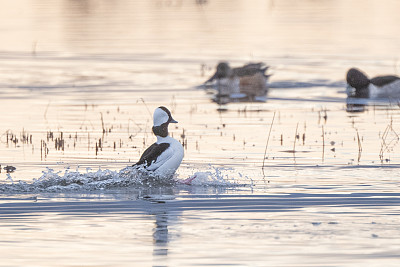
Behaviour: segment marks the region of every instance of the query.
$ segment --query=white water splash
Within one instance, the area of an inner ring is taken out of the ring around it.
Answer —
[[[227,187],[248,186],[252,186],[253,184],[250,178],[246,177],[243,177],[243,175],[232,169],[221,168],[217,168],[209,165],[210,171],[202,172],[195,172],[194,175],[197,178],[192,181],[191,185],[202,186],[218,186]],[[249,182],[247,183],[243,183],[243,179]]]
[[[21,181],[14,181],[9,174],[6,180],[10,182],[0,184],[0,192],[6,193],[11,192],[52,192],[75,191],[91,191],[112,189],[119,188],[159,187],[180,185],[179,180],[175,177],[160,177],[146,171],[146,170],[134,167],[127,167],[119,171],[113,171],[108,169],[104,170],[98,169],[97,171],[91,172],[89,168],[84,172],[79,172],[79,168],[72,172],[69,167],[62,171],[55,171],[49,167],[43,173],[41,177],[37,179],[33,179],[32,183]],[[195,186],[216,186],[229,187],[246,186],[246,184],[236,182],[232,174],[228,174],[227,170],[216,168],[211,166],[211,171],[201,172],[197,172],[193,175],[197,176],[190,185]]]

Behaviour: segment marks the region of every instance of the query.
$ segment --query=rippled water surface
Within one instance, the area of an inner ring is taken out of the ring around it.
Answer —
[[[399,74],[400,21],[398,1],[357,0],[319,1],[295,0],[275,1],[139,1],[61,0],[53,1],[18,0],[5,3],[0,11],[0,29],[3,38],[0,44],[0,229],[0,266],[361,266],[399,266],[400,260],[399,125],[400,116],[398,100],[366,101],[362,112],[348,112],[344,76],[349,67],[358,67],[370,75]],[[121,170],[137,161],[142,153],[155,139],[151,132],[153,110],[160,105],[167,106],[179,123],[170,128],[171,134],[185,145],[185,157],[175,179],[185,179],[194,174],[199,175],[192,185],[149,183],[140,184]],[[213,74],[215,65],[225,59],[235,67],[250,62],[264,62],[270,66],[270,90],[267,102],[215,104],[210,92],[199,86]],[[8,174],[7,166],[17,168]]]

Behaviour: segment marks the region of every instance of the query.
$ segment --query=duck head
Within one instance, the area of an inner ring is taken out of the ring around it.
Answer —
[[[368,87],[370,83],[370,79],[362,72],[359,70],[355,68],[351,68],[347,73],[346,79],[348,84],[351,88],[347,88],[351,90],[349,91],[348,92],[348,96],[359,98],[369,98],[369,91]],[[352,90],[350,89],[355,88]]]
[[[232,70],[227,62],[220,62],[217,66],[216,74],[216,78],[220,79],[222,78],[226,78],[232,75]]]
[[[211,82],[216,79],[220,79],[225,78],[232,76],[233,72],[233,71],[227,62],[220,62],[217,66],[215,74],[206,81],[205,83],[207,83]]]
[[[161,106],[156,109],[155,110],[153,116],[153,125],[152,129],[154,134],[157,136],[163,137],[167,137],[168,135],[168,127],[169,123],[178,123],[177,121],[173,119],[171,114],[169,110],[165,107]]]

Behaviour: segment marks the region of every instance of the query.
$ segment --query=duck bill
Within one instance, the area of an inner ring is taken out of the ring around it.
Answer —
[[[217,71],[215,74],[202,84],[206,84],[211,82],[215,79],[217,78]]]

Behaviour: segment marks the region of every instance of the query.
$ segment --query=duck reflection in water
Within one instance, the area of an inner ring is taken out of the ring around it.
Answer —
[[[376,76],[370,80],[367,75],[360,70],[355,68],[352,68],[348,70],[346,77],[347,85],[347,112],[363,112],[369,102],[378,100],[398,104],[400,100],[400,77],[393,75]]]
[[[182,205],[176,198],[180,193],[179,187],[157,187],[140,190],[137,194],[137,199],[139,200],[140,206],[143,212],[148,215],[154,220],[153,233],[153,258],[154,266],[165,266],[165,264],[168,260],[170,242],[179,239],[182,222],[182,214],[185,209],[196,209],[199,207]],[[213,194],[226,194],[228,188],[219,188],[197,187],[186,188],[185,186],[184,191],[190,194],[206,195]]]
[[[168,249],[169,237],[168,228],[170,217],[171,216],[166,209],[166,204],[164,203],[157,203],[159,210],[154,214],[155,218],[155,226],[153,234],[153,241],[154,245],[153,250],[153,255],[156,256],[168,256]]]
[[[141,192],[139,199],[144,200],[142,207],[145,209],[146,214],[152,216],[154,220],[153,235],[153,260],[156,265],[164,265],[168,258],[169,244],[171,236],[169,228],[179,223],[179,217],[182,215],[178,212],[171,212],[170,207],[168,203],[176,198],[176,194],[180,191],[173,187],[162,187],[160,188],[152,188]]]
[[[208,86],[216,90],[213,100],[219,104],[224,104],[232,102],[265,102],[267,98],[268,89],[268,80],[270,76],[266,72],[269,67],[262,63],[252,63],[236,68],[231,68],[227,62],[220,62],[217,66],[215,74],[210,77],[203,85]]]

